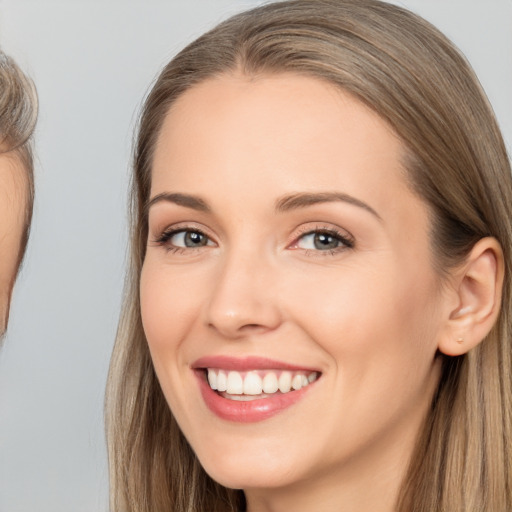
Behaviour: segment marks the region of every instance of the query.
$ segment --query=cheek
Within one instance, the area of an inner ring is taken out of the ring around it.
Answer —
[[[315,278],[303,279],[301,289],[289,294],[294,307],[296,321],[329,355],[352,386],[356,387],[365,379],[380,379],[387,382],[412,379],[416,369],[421,370],[423,377],[428,371],[435,353],[438,333],[440,327],[436,296],[435,279],[426,271],[423,276],[418,270],[410,273],[397,265],[390,264],[383,269],[368,262],[366,269],[358,268],[345,269],[336,280],[332,275],[323,277],[317,274]]]
[[[183,386],[191,386],[189,366],[190,358],[183,349],[184,341],[197,318],[198,299],[194,289],[195,284],[186,278],[186,273],[166,271],[165,266],[150,257],[145,262],[142,270],[140,284],[141,318],[154,369],[167,402],[176,417],[182,419],[187,416],[188,404],[183,401]]]
[[[325,291],[312,294],[308,302],[310,307],[298,312],[302,328],[328,355],[335,370],[328,375],[329,394],[335,398],[333,405],[333,422],[339,425],[338,433],[342,432],[349,445],[353,447],[364,441],[364,435],[384,429],[401,421],[415,417],[416,411],[425,410],[438,377],[438,370],[435,365],[436,341],[439,325],[436,321],[435,290],[426,278],[422,286],[416,286],[422,277],[399,280],[400,271],[393,272],[391,266],[386,274],[381,272],[377,275],[359,273],[357,278],[346,278],[343,286],[331,286],[329,293]]]
[[[186,274],[177,272],[167,272],[149,258],[143,265],[141,276],[140,285],[141,314],[143,326],[152,355],[162,352],[172,351],[179,345],[189,327],[197,317],[199,299],[195,281],[190,279],[186,279]]]

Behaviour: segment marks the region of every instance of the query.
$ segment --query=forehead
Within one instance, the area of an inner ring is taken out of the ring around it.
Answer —
[[[355,173],[361,186],[374,187],[388,182],[392,176],[398,185],[405,186],[404,169],[402,165],[403,145],[391,128],[380,116],[349,94],[322,80],[295,74],[280,74],[253,78],[237,75],[227,75],[205,81],[184,93],[174,104],[165,119],[158,140],[153,163],[152,192],[170,186],[170,181],[179,180],[182,186],[199,187],[198,175],[203,183],[210,179],[249,180],[264,177],[273,182],[279,181],[279,176],[292,187],[291,175],[302,181],[299,185],[322,189],[336,185],[350,188],[350,181]]]

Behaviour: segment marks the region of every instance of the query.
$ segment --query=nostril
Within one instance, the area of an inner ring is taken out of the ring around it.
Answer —
[[[274,326],[252,323],[250,324],[246,324],[242,326],[238,329],[239,334],[263,334],[267,332],[274,330]]]
[[[212,329],[221,332],[225,336],[237,338],[241,336],[253,334],[262,334],[266,332],[274,329],[274,326],[254,323],[250,323],[238,325],[232,325],[222,324],[211,322],[207,325]]]

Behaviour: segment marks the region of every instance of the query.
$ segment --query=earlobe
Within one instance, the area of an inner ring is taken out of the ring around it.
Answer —
[[[440,338],[438,348],[442,353],[452,356],[462,355],[480,343],[490,331],[498,317],[501,301],[504,272],[504,262],[502,249],[498,241],[490,236],[478,241],[463,264],[454,271],[452,286],[456,306],[451,308],[448,315],[446,327]]]

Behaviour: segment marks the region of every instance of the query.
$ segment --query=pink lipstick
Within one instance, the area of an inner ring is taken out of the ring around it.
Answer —
[[[283,411],[304,397],[321,373],[315,369],[259,357],[235,358],[227,356],[209,356],[198,360],[191,366],[198,379],[201,393],[207,407],[220,418],[230,421],[239,422],[255,422],[267,419]]]

